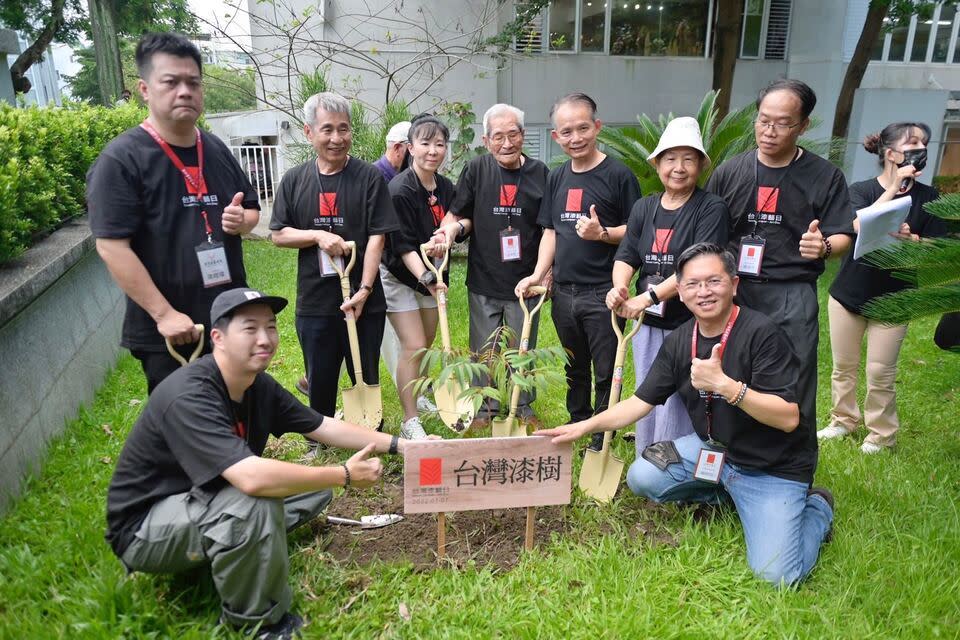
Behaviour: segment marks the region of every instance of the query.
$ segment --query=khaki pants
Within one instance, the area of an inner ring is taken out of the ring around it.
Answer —
[[[222,602],[222,619],[237,626],[275,623],[288,611],[292,598],[288,580],[287,532],[317,516],[330,502],[332,494],[329,490],[292,496],[287,499],[251,497],[229,485],[216,493],[195,489],[188,493],[172,495],[156,503],[151,509],[121,559],[129,570],[153,573],[176,573],[209,563],[214,583]]]
[[[828,304],[831,344],[833,357],[831,421],[851,432],[857,430],[861,417],[857,401],[857,386],[863,338],[865,334],[867,340],[866,363],[866,391],[864,403],[863,422],[870,432],[864,441],[883,446],[893,446],[899,425],[896,407],[895,385],[899,352],[907,330],[907,325],[886,325],[851,312],[830,296]]]

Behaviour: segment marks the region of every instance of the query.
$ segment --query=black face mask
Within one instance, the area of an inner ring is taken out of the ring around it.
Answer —
[[[904,158],[903,162],[899,163],[898,167],[903,167],[907,165],[911,165],[916,168],[917,171],[921,171],[926,165],[927,161],[927,148],[922,148],[920,149],[915,149],[902,151]]]

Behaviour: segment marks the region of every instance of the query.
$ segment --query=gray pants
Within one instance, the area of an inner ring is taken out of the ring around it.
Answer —
[[[799,361],[797,396],[799,401],[801,421],[808,421],[812,428],[816,430],[817,363],[819,334],[818,314],[819,310],[816,285],[812,283],[794,282],[771,282],[759,283],[741,279],[737,293],[737,302],[766,315],[784,331]]]
[[[231,485],[215,493],[195,489],[190,492],[169,496],[153,506],[121,559],[129,570],[151,573],[175,573],[209,564],[214,582],[222,603],[222,619],[237,626],[275,623],[288,611],[292,598],[288,577],[287,532],[315,517],[326,508],[333,495],[329,490],[291,496],[285,499],[248,496]]]
[[[505,325],[514,331],[519,339],[522,329],[524,316],[517,299],[503,300],[471,292],[468,294],[469,306],[469,334],[470,350],[479,353],[490,348],[489,343],[491,335],[499,327]],[[536,395],[525,391],[520,394],[517,416],[528,417],[533,415],[531,405]],[[539,312],[532,320],[529,342],[529,350],[536,347],[539,318]],[[491,399],[487,403],[488,410],[492,413],[498,412],[500,408],[498,401]],[[533,297],[527,306],[535,304],[537,299]],[[488,381],[477,381],[484,384]]]

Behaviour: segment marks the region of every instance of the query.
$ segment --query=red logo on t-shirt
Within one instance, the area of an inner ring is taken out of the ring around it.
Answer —
[[[419,486],[440,485],[442,476],[442,458],[424,458],[420,460]]]
[[[662,254],[667,252],[673,233],[674,229],[655,229],[655,237],[652,248],[652,252]]]
[[[511,207],[516,206],[517,194],[517,185],[505,184],[500,187],[500,195],[499,202],[500,206]]]
[[[321,217],[338,217],[337,194],[335,193],[329,193],[321,192],[319,195],[319,211]]]
[[[441,204],[439,202],[429,206],[433,217],[434,225],[439,226],[445,215],[445,212]]]
[[[568,189],[566,204],[566,211],[571,212],[578,212],[582,210],[582,203],[583,189],[578,188],[576,189]]]
[[[184,167],[187,173],[192,180],[188,180],[184,175],[184,180],[188,196],[189,195],[199,195],[201,190],[206,194],[206,186],[202,175],[199,170],[199,167],[194,166],[192,167]],[[199,191],[194,185],[200,186]]]
[[[774,187],[758,186],[757,197],[757,211],[767,213],[776,213],[779,194],[779,187]]]

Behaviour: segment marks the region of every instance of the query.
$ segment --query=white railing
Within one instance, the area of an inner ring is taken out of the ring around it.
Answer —
[[[232,145],[229,147],[261,199],[261,208],[271,208],[276,194],[276,187],[279,183],[285,171],[285,163],[279,147],[275,145]]]

